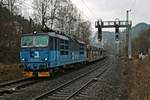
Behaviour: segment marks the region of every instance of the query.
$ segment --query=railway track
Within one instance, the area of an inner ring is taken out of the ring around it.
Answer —
[[[12,94],[12,93],[17,91],[28,86],[39,82],[43,80],[39,79],[31,78],[23,78],[21,79],[20,79],[8,82],[0,84],[0,96],[4,95],[5,94]]]
[[[95,79],[99,77],[108,70],[109,66],[108,68],[105,64],[103,67],[96,67],[93,69],[83,74],[82,74],[79,76],[61,85],[51,90],[36,97],[31,100],[70,100],[70,99],[84,88],[90,84],[90,83],[94,82]]]
[[[19,79],[11,81],[5,82],[0,84],[0,88],[6,86],[13,84],[19,83],[23,81],[25,81],[30,79],[32,78],[22,78],[20,79]]]
[[[90,80],[84,85],[76,91],[66,98],[65,100],[70,100],[74,98],[79,94],[83,91],[81,90],[83,90],[87,87],[91,85],[91,84],[96,82],[100,76],[106,72],[106,70],[107,72],[109,68],[107,68],[103,71],[101,71],[103,72],[99,74],[94,78]]]
[[[40,82],[34,82],[30,84],[30,81],[29,84],[25,81],[21,82],[20,85],[16,82],[13,82],[16,84],[6,85],[5,85],[3,91],[2,90],[1,86],[0,89],[1,92],[0,95],[0,100],[17,100],[15,99],[20,100],[32,100],[33,98],[38,96],[41,95],[41,94],[46,92],[52,90],[57,87],[76,77],[83,74],[84,73],[88,72],[88,71],[93,69],[96,68],[97,65],[103,66],[107,64],[109,60],[103,59],[102,61],[94,63],[90,63],[92,64],[88,65],[88,67],[82,68],[80,70],[76,70],[69,73],[65,73],[65,75],[61,75],[61,77],[52,78],[50,81],[49,79],[45,81],[45,79]],[[4,91],[5,88],[6,91]],[[36,83],[38,84],[33,84]],[[9,81],[8,83],[10,83]],[[23,85],[24,83],[24,87]],[[34,85],[31,85],[32,84]],[[10,94],[12,95],[9,95]]]

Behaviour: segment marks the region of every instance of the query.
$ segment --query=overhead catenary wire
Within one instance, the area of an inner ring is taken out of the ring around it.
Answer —
[[[85,7],[80,3],[78,6],[81,6],[79,7],[75,6],[77,7],[79,12],[79,16],[81,16],[82,13],[83,16],[81,17],[85,16],[84,17],[89,20],[92,19],[84,13],[86,12],[83,11]],[[72,3],[73,3],[73,2],[72,1]]]
[[[133,2],[131,2],[130,10],[131,8],[133,10],[137,2],[137,0],[133,0]]]
[[[81,1],[83,4],[83,6],[84,4],[87,9],[87,11],[88,9],[90,14],[91,12],[91,17],[93,17],[95,19],[97,18],[95,17],[96,15],[91,8],[90,9],[84,0],[81,0]],[[95,16],[92,16],[93,14]]]

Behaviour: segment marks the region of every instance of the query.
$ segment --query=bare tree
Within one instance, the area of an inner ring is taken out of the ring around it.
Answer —
[[[23,0],[1,0],[1,2],[0,0],[1,4],[9,9],[11,15],[15,14],[13,13],[17,14],[17,10],[19,10],[19,8],[18,7],[25,1]]]
[[[134,55],[136,55],[142,52],[143,53],[148,54],[148,50],[150,47],[150,36],[149,32],[150,34],[150,29],[148,30],[147,30],[143,32],[139,35],[140,36],[132,40],[133,47]]]
[[[47,26],[51,28],[51,29],[58,30],[62,31],[71,36],[75,36],[87,42],[89,40],[89,36],[91,32],[91,25],[89,21],[85,21],[82,17],[82,15],[78,10],[73,4],[70,0],[34,0],[34,4],[35,8],[34,8],[36,15],[36,19],[40,19],[39,20],[42,26]],[[82,39],[83,37],[87,37],[83,39]]]
[[[56,16],[57,14],[57,18],[60,20],[57,20],[55,27],[58,28],[60,28],[60,30],[66,32],[64,33],[73,34],[74,33],[74,29],[75,27],[74,26],[77,21],[77,13],[78,15],[77,10],[70,0],[65,0],[60,2],[60,6],[58,10]]]
[[[38,18],[40,22],[43,27],[43,28],[49,26],[50,26],[51,30],[53,27],[54,21],[57,17],[56,16],[56,12],[59,5],[59,0],[34,0],[34,9],[36,16],[37,20]]]
[[[37,21],[39,21],[40,24],[42,25],[42,29],[44,27],[46,21],[45,21],[46,19],[47,10],[48,10],[48,3],[50,2],[48,0],[34,0],[34,11],[35,11],[35,17],[37,19]],[[37,22],[38,23],[38,22]]]
[[[0,0],[0,5],[4,4],[3,3],[3,0]]]

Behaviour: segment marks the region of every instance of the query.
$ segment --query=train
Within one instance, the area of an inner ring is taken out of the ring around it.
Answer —
[[[21,65],[20,66],[24,68],[23,75],[26,77],[49,77],[54,70],[59,69],[61,70],[62,69],[67,66],[79,63],[82,64],[86,64],[84,63],[96,61],[105,57],[106,53],[106,52],[103,48],[99,48],[92,46],[89,45],[84,42],[77,39],[69,36],[63,33],[56,31],[51,31],[49,32],[40,32],[26,33],[22,33],[21,38],[20,58]]]

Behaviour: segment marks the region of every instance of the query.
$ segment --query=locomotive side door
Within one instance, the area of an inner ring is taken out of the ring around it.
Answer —
[[[52,61],[53,65],[57,65],[58,55],[58,47],[57,43],[58,45],[57,41],[58,42],[57,38],[53,38],[53,51],[52,55],[53,57],[52,56],[53,61],[52,59],[53,63]]]
[[[74,55],[75,57],[74,50],[74,46],[73,42],[69,42],[71,43],[70,46],[70,50],[71,60],[73,63],[74,59]]]
[[[57,65],[59,61],[59,42],[58,38],[55,38],[55,51],[56,49],[55,56],[55,64]]]

